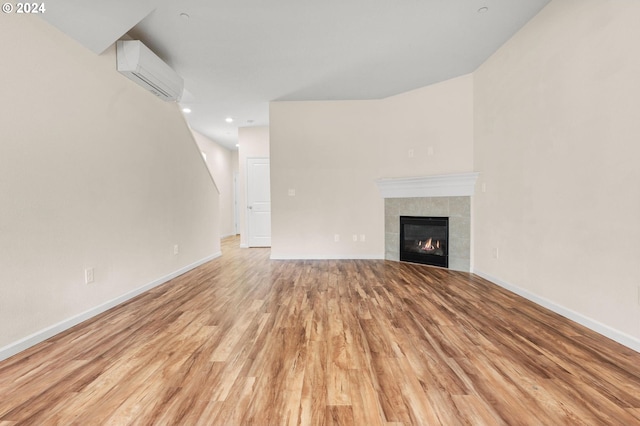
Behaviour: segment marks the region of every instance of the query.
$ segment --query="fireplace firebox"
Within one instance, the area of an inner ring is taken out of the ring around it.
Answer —
[[[418,263],[448,268],[448,242],[449,234],[448,217],[432,217],[400,216],[400,260],[414,263]]]

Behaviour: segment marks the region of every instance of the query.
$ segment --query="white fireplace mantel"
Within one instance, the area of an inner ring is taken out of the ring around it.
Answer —
[[[375,181],[383,198],[401,198],[424,197],[473,196],[476,180],[479,174],[478,172],[456,174],[438,175],[416,177],[394,178],[382,178]]]

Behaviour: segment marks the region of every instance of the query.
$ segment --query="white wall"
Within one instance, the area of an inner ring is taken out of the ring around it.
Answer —
[[[238,153],[238,163],[239,183],[238,194],[239,226],[241,238],[241,247],[248,247],[248,233],[246,213],[247,213],[247,190],[246,186],[247,160],[251,158],[269,158],[270,154],[270,144],[269,127],[265,126],[258,126],[254,127],[238,128],[238,135],[239,146]]]
[[[640,220],[640,168],[637,163],[640,156],[640,55],[636,54],[640,37],[640,1],[554,0],[483,65],[475,74],[475,166],[487,188],[486,193],[478,193],[475,200],[475,269],[486,276],[520,290],[576,319],[640,350]],[[499,248],[499,259],[492,257],[493,248]]]
[[[406,177],[469,172],[473,170],[473,78],[471,74],[384,99],[382,102],[383,114],[380,118],[382,131],[380,159],[380,177]],[[414,156],[408,155],[411,150]]]
[[[233,187],[234,192],[233,221],[234,225],[233,232],[234,235],[240,235],[240,222],[239,216],[240,206],[240,191],[239,184],[240,186],[239,166],[239,150],[231,151],[232,174],[234,189]]]
[[[201,134],[192,130],[194,138],[201,152],[206,153],[206,163],[220,196],[220,207],[219,218],[221,239],[235,234],[234,213],[234,190],[233,173],[238,170],[237,161],[237,156],[233,152]]]
[[[470,75],[381,100],[363,101],[273,102],[270,107],[272,194],[272,258],[384,258],[384,204],[374,180],[383,177],[418,176],[473,171],[473,80]],[[288,196],[288,189],[296,189],[296,197]],[[334,234],[340,235],[340,242],[334,242]],[[353,242],[353,235],[357,235],[358,242]],[[360,235],[365,235],[365,241],[360,241]],[[413,149],[413,157],[408,156]]]
[[[271,151],[272,224],[272,258],[384,258],[384,233],[383,200],[378,194],[374,180],[378,174],[378,152],[380,135],[378,129],[378,103],[374,101],[330,102],[273,102],[270,107]],[[351,240],[354,235],[365,235],[365,242]],[[288,189],[295,189],[295,198],[288,195]],[[333,241],[336,234],[340,235],[340,242]]]
[[[11,15],[2,17],[0,28],[0,50],[5,58],[0,69],[0,283],[0,358],[7,356],[163,280],[219,253],[218,196],[187,126],[176,104],[162,102],[115,71],[115,50],[111,48],[99,57],[36,17]],[[94,267],[95,284],[84,284],[84,268]],[[179,245],[179,255],[172,253],[175,244]]]

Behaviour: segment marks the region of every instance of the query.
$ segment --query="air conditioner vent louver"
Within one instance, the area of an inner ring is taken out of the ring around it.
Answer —
[[[168,98],[172,96],[171,95],[159,87],[154,84],[150,81],[143,75],[138,73],[133,73],[135,77],[136,77],[141,80],[147,85],[149,86],[150,90],[154,92],[157,96],[162,97]]]
[[[156,96],[166,101],[178,101],[182,95],[183,87],[183,79],[168,65],[141,42],[136,40],[122,40],[117,42],[117,70],[125,76],[151,92]]]

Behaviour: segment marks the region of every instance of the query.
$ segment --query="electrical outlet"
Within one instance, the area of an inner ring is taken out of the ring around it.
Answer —
[[[431,146],[430,145],[427,149],[427,155],[429,156],[433,156],[434,154],[434,148]]]
[[[364,234],[360,234],[360,240],[361,242],[365,242],[366,239],[366,235]]]
[[[339,242],[340,240],[340,236],[339,234],[335,234],[334,237],[334,242]]]
[[[94,270],[91,266],[90,268],[86,268],[84,271],[85,275],[85,284],[89,284],[94,282]]]
[[[174,255],[178,255],[179,253],[179,245],[177,244],[176,243],[173,247],[173,253]]]
[[[294,197],[296,194],[296,193],[295,189],[288,189],[288,196]]]
[[[482,193],[486,193],[486,184],[484,181],[481,185],[481,191]]]

